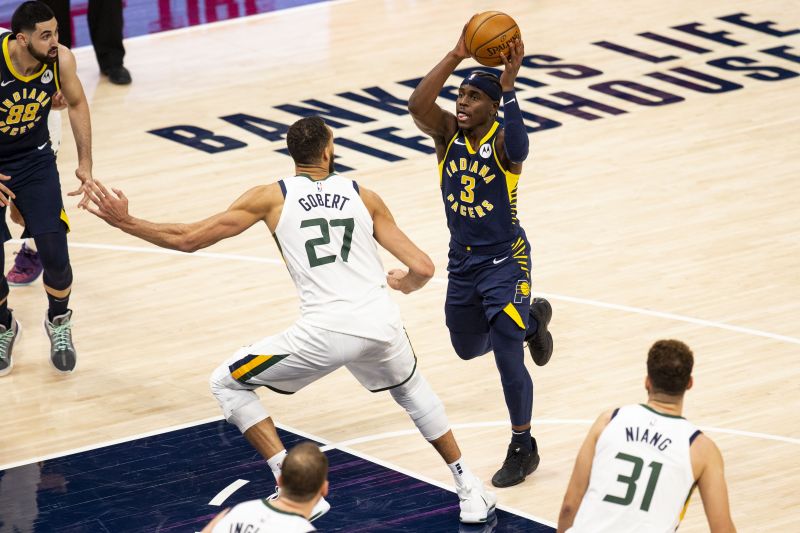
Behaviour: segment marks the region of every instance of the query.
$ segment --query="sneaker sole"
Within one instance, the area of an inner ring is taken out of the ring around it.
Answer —
[[[38,279],[38,275],[34,280],[27,282],[11,282],[13,281],[7,279],[9,286],[19,287],[22,286],[27,286],[31,285],[37,281]]]
[[[490,507],[485,514],[460,514],[459,519],[460,522],[466,524],[482,524],[488,522],[496,509],[496,504]]]
[[[542,298],[535,298],[534,303],[537,301],[543,301],[547,303],[546,315],[545,317],[533,315],[539,321],[540,327],[543,326],[544,334],[544,340],[542,344],[544,344],[545,348],[544,352],[536,355],[529,341],[528,343],[528,348],[534,363],[538,366],[543,366],[547,364],[552,357],[553,349],[553,339],[552,334],[547,330],[552,317],[552,307],[548,301]]]
[[[538,467],[540,462],[540,457],[537,452],[535,461],[531,465],[528,470],[522,478],[511,483],[507,484],[497,484],[493,478],[491,482],[494,487],[501,488],[506,488],[514,486],[519,484],[525,481],[528,475],[532,474]]]
[[[17,321],[18,330],[11,347],[12,358],[11,358],[9,366],[5,369],[0,372],[0,377],[6,376],[13,370],[14,364],[13,352],[13,348],[17,343],[21,337],[22,333],[22,326],[21,322]]]
[[[51,356],[48,359],[51,366],[58,374],[63,375],[67,375],[73,373],[77,368],[77,355],[76,357],[75,364],[71,370],[62,370],[57,367],[54,363]],[[42,325],[45,333],[49,340],[49,334],[47,330],[46,324],[43,321]]]

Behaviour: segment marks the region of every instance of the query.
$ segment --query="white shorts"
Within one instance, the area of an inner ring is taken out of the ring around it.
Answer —
[[[396,337],[387,342],[330,331],[307,324],[301,320],[282,333],[256,342],[240,349],[225,364],[233,378],[247,389],[264,386],[278,393],[291,394],[344,365],[364,387],[374,393],[396,387],[410,379],[416,369],[416,358],[404,328],[398,328]]]

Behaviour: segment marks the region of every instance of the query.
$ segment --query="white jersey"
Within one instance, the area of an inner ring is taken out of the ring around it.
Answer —
[[[402,328],[399,309],[389,296],[384,269],[378,254],[376,241],[373,236],[373,221],[359,194],[356,182],[337,174],[333,174],[326,178],[315,181],[304,175],[283,179],[279,183],[284,193],[285,203],[274,235],[299,293],[303,321],[320,328],[351,335],[387,341],[396,337],[398,329]]]
[[[689,446],[700,431],[684,418],[660,413],[645,405],[628,405],[618,409],[598,438],[588,487],[575,518],[571,533],[602,532],[625,533],[659,533],[674,532],[679,526],[695,484]]]
[[[303,533],[317,531],[310,522],[302,515],[278,509],[265,499],[248,501],[235,505],[215,526],[212,533],[250,532],[262,532]]]

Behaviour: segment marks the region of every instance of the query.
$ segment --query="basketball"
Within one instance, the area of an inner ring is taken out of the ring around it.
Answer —
[[[465,42],[467,49],[472,57],[481,64],[487,66],[495,66],[502,65],[500,54],[508,55],[508,47],[511,40],[522,37],[517,23],[507,14],[497,11],[488,11],[474,15],[468,23],[465,32]]]

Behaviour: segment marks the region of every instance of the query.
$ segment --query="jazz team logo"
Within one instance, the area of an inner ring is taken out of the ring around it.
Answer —
[[[531,294],[530,283],[526,280],[519,280],[516,285],[514,301],[515,305],[516,304],[522,303],[525,299],[529,298]]]
[[[38,90],[34,88],[24,88],[20,91],[15,91],[11,96],[0,103],[0,132],[12,136],[23,134],[34,127],[42,118],[40,111],[51,102],[47,92]]]

